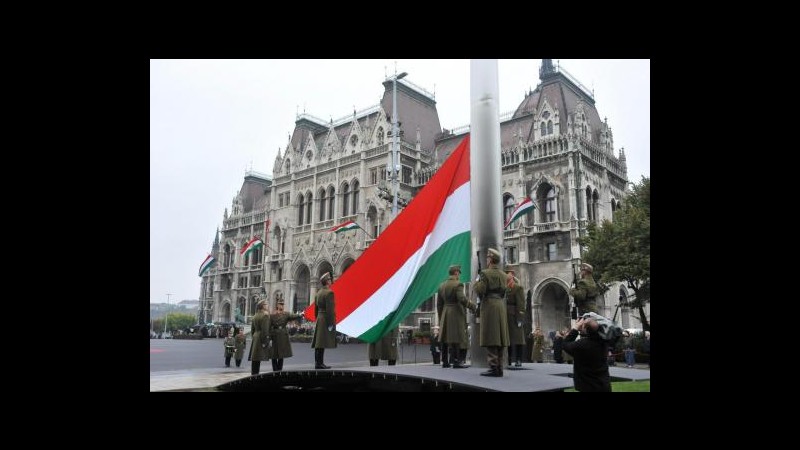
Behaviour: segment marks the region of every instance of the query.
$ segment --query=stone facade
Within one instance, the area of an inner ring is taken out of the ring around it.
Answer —
[[[392,221],[392,183],[387,171],[391,161],[392,80],[387,80],[381,104],[328,123],[307,114],[299,115],[286,146],[275,159],[272,177],[249,173],[232,206],[230,217],[225,210],[222,229],[211,248],[219,263],[203,275],[201,297],[207,320],[232,321],[237,306],[249,319],[259,298],[268,297],[272,303],[283,297],[288,311],[302,311],[319,288],[319,277],[329,270],[336,280]],[[613,211],[624,201],[627,177],[624,149],[614,154],[612,130],[599,115],[590,92],[564,70],[552,66],[551,60],[543,60],[538,87],[527,95],[515,111],[501,117],[501,150],[504,221],[523,198],[530,197],[537,207],[504,230],[504,263],[513,267],[532,301],[533,322],[547,332],[569,325],[569,291],[573,278],[573,266],[581,259],[577,239],[590,221],[611,220]],[[403,206],[426,183],[470,129],[441,130],[434,98],[426,91],[402,79],[397,82],[397,105],[400,141],[399,205]],[[433,299],[429,299],[403,323],[413,326],[436,322]],[[621,293],[628,296],[627,287],[614,285],[600,302],[601,312],[612,318]],[[256,234],[266,242],[263,252],[240,262],[239,251]],[[351,219],[363,228],[336,234],[328,230]],[[624,308],[618,317],[624,327],[638,327]]]

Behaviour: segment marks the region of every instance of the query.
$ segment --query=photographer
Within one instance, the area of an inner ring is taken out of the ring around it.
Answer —
[[[584,314],[576,323],[564,339],[563,350],[574,358],[573,369],[574,388],[580,392],[611,392],[610,377],[607,359],[609,344],[600,333],[600,325],[595,317],[602,317],[591,314]],[[581,340],[576,340],[580,333]]]

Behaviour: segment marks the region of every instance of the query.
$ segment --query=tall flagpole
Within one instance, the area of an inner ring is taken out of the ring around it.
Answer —
[[[497,60],[471,60],[470,67],[471,86],[470,91],[471,116],[470,157],[470,177],[472,248],[472,268],[473,280],[478,278],[478,262],[485,263],[488,248],[494,248],[502,252],[502,202],[501,179],[498,69]],[[472,365],[476,367],[488,367],[485,348],[480,347],[480,319],[470,314],[471,335],[470,350]]]

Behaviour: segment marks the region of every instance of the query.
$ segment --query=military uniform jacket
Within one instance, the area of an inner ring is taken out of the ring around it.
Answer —
[[[301,319],[301,315],[284,312],[277,312],[271,315],[271,327],[272,349],[271,358],[278,359],[287,358],[293,356],[292,350],[286,325],[289,321]]]
[[[570,295],[574,297],[576,305],[579,309],[581,314],[587,312],[594,312],[599,314],[596,304],[595,298],[599,292],[598,288],[592,277],[588,276],[579,280],[576,285],[576,288],[572,288],[570,291]]]
[[[259,310],[252,319],[251,326],[253,338],[251,345],[251,351],[248,360],[257,361],[264,361],[269,359],[269,349],[268,349],[270,338],[270,315],[264,313],[263,310]]]
[[[544,335],[540,334],[536,334],[533,336],[532,359],[534,362],[539,361],[543,361]]]
[[[443,305],[440,315],[440,341],[443,345],[454,344],[460,345],[460,348],[468,348],[468,341],[466,319],[466,307],[473,305],[464,294],[464,285],[458,279],[456,275],[452,275],[440,285],[438,292],[439,303]]]
[[[374,343],[370,343],[368,347],[368,359],[387,360],[398,360],[397,344],[398,330],[396,327],[384,335],[381,339]]]
[[[315,310],[316,322],[314,336],[312,340],[312,348],[337,348],[335,325],[335,309],[334,292],[328,288],[330,287],[324,286],[316,293],[314,306]],[[333,326],[332,331],[328,331],[328,326]]]
[[[224,354],[225,357],[232,356],[235,350],[235,341],[234,337],[230,336],[228,336],[223,341],[225,353]]]
[[[234,357],[237,361],[242,359],[246,348],[246,337],[243,333],[242,335],[237,334],[234,339],[235,339],[235,353]]]
[[[519,280],[515,278],[515,286],[511,289],[506,289],[506,311],[509,333],[509,337],[511,345],[525,345],[524,329],[525,307],[525,303],[523,289],[519,284]]]
[[[507,347],[510,343],[506,312],[506,304],[504,298],[507,282],[507,275],[498,269],[496,264],[492,264],[480,272],[479,279],[475,284],[475,292],[481,297],[480,338],[480,346],[484,347],[493,346]]]

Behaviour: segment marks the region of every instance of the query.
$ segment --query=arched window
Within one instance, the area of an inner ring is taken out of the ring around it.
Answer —
[[[553,125],[552,120],[549,120],[547,124],[547,131],[548,135],[551,134],[553,134]]]
[[[385,135],[383,127],[379,127],[376,134],[377,140],[377,145],[379,146],[384,144],[384,135]]]
[[[611,206],[612,216],[616,209],[616,203],[615,199],[612,199],[611,202]]]
[[[326,192],[324,188],[322,188],[318,191],[319,201],[319,210],[318,221],[321,222],[325,220],[326,195],[325,197]]]
[[[298,218],[298,226],[302,226],[304,222],[304,197],[301,193],[298,198],[298,209],[299,213]]]
[[[288,174],[289,174],[291,165],[291,163],[290,159],[287,159],[285,162],[285,173]]]
[[[350,192],[348,183],[344,183],[343,188],[343,192],[342,196],[343,200],[342,205],[342,216],[348,216],[349,206]]]
[[[328,199],[329,203],[328,212],[328,220],[332,220],[334,218],[334,214],[335,208],[334,210],[335,202],[335,190],[333,186],[330,186],[328,190]]]
[[[230,267],[231,261],[231,254],[232,256],[231,248],[229,244],[226,244],[224,248],[224,262],[223,267],[227,268]]]
[[[586,191],[585,189],[586,217],[587,220],[592,221],[593,219],[592,212],[592,195],[591,188],[587,186]]]
[[[555,190],[551,187],[546,195],[545,202],[545,214],[547,222],[555,222],[556,218],[556,197]]]
[[[306,197],[307,208],[306,209],[306,223],[311,225],[312,221],[313,198],[313,194],[311,192],[307,192]]]
[[[512,214],[515,206],[515,202],[513,197],[509,194],[504,194],[503,199],[503,203],[504,207],[503,212],[503,225],[508,221]]]
[[[357,146],[358,142],[358,136],[356,135],[352,135],[351,138],[350,142],[352,146],[353,147],[355,148]]]
[[[358,180],[353,181],[352,192],[352,214],[357,214],[358,212],[359,194],[359,190],[360,184]]]
[[[546,125],[544,121],[543,120],[540,124],[540,134],[543,138],[547,133],[546,132]]]
[[[599,218],[599,194],[596,190],[593,192],[592,199],[592,213],[593,221],[596,223],[600,222],[599,221],[598,216]]]

